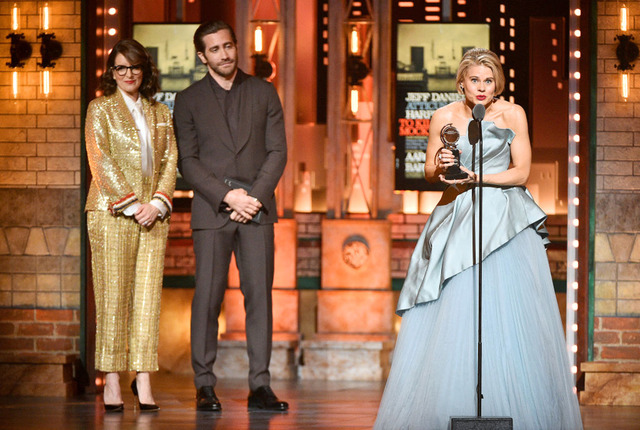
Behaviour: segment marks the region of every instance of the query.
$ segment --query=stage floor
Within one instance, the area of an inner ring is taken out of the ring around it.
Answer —
[[[156,400],[162,409],[156,413],[141,413],[133,409],[133,396],[129,390],[123,391],[129,385],[126,377],[121,378],[126,411],[121,414],[104,414],[100,396],[88,395],[71,399],[24,397],[0,397],[0,429],[19,429],[80,430],[97,428],[106,430],[135,429],[153,430],[162,429],[270,430],[295,429],[313,430],[358,429],[372,429],[384,384],[372,382],[274,381],[272,386],[277,395],[291,404],[288,413],[247,412],[246,404],[247,388],[245,380],[220,380],[216,392],[222,403],[223,409],[222,413],[196,412],[194,402],[195,392],[190,375],[154,374],[152,382]],[[625,407],[583,406],[581,410],[585,430],[638,430],[640,421],[640,407]]]

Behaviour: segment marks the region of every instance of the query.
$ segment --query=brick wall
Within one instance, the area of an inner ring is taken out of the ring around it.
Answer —
[[[596,317],[594,323],[594,361],[601,361],[632,362],[637,362],[640,355],[640,318]]]
[[[595,296],[594,359],[605,361],[640,361],[640,204],[640,100],[640,81],[636,71],[631,74],[631,96],[626,102],[622,99],[619,89],[619,75],[614,65],[619,63],[615,54],[618,45],[614,38],[619,33],[618,4],[614,1],[598,1],[597,60],[597,139],[595,239]],[[640,1],[629,1],[631,21],[630,33],[635,34],[640,30]]]
[[[38,26],[40,20],[37,1],[18,1],[21,19],[19,31],[32,46],[33,54],[20,71],[19,95],[14,99],[11,86],[12,70],[4,64],[10,60],[10,43],[3,36],[0,40],[0,202],[0,281],[0,351],[17,355],[47,354],[52,355],[75,353],[79,352],[80,262],[80,217],[81,85],[81,1],[49,1],[51,9],[50,30],[62,45],[63,54],[51,71],[52,90],[47,98],[40,91],[40,70],[35,64],[41,61]],[[1,1],[0,6],[0,35],[10,34],[10,11],[13,1]]]
[[[43,309],[11,309],[0,312],[0,350],[4,353],[30,355],[46,353],[63,354],[73,353],[79,351],[80,315],[79,310]]]

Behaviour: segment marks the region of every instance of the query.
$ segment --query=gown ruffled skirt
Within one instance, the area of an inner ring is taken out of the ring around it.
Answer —
[[[582,425],[577,397],[574,393],[564,335],[545,250],[540,237],[533,228],[526,228],[483,260],[483,329],[482,416],[513,417],[514,429],[537,429],[541,430],[582,429]],[[392,366],[374,428],[381,430],[406,429],[449,429],[451,416],[476,416],[477,351],[477,265],[467,269],[446,280],[439,299],[416,305],[404,313],[392,361]]]

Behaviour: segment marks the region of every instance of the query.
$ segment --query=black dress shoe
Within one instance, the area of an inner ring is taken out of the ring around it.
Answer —
[[[279,400],[272,390],[270,386],[266,385],[260,387],[254,391],[250,392],[248,399],[248,407],[251,409],[257,409],[273,411],[284,411],[288,410],[289,406],[287,402]]]
[[[137,383],[135,378],[134,378],[131,384],[131,389],[135,397],[138,398],[138,403],[139,407],[142,412],[155,412],[159,410],[160,409],[158,405],[154,404],[144,404],[139,401],[137,387]]]
[[[106,404],[105,402],[104,406],[105,412],[109,413],[116,412],[123,412],[124,410],[124,405],[123,403],[117,404]]]
[[[216,395],[212,386],[203,386],[197,390],[196,407],[197,411],[221,411],[221,404]]]

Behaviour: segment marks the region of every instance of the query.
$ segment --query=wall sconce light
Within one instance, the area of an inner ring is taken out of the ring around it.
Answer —
[[[23,62],[30,58],[32,53],[32,48],[30,43],[26,41],[23,33],[18,33],[20,25],[20,10],[16,2],[14,3],[11,9],[11,26],[12,32],[6,38],[11,40],[10,51],[11,61],[6,63],[6,65],[13,69],[21,68],[26,64]],[[12,77],[12,92],[14,97],[17,97],[19,90],[19,74],[17,70],[13,70]]]
[[[274,63],[268,59],[268,55],[264,53],[264,37],[265,33],[262,26],[259,22],[254,29],[254,53],[252,57],[254,60],[254,75],[270,82],[275,77],[276,71],[275,73],[276,68]],[[264,22],[267,24],[273,24],[273,22]]]
[[[635,66],[633,62],[639,57],[640,51],[634,40],[633,34],[619,34],[613,40],[618,40],[619,44],[616,50],[616,54],[619,64],[613,65],[617,70],[621,72],[621,78],[620,82],[621,88],[621,95],[625,100],[629,97],[630,89],[629,85],[630,77],[630,72]],[[620,30],[624,32],[628,31],[629,21],[629,10],[624,3],[620,8]]]
[[[349,30],[348,44],[347,73],[349,89],[349,108],[353,116],[357,115],[359,104],[359,92],[364,79],[368,76],[370,71],[361,54],[362,50],[360,45],[361,41],[360,34],[356,25],[352,25]]]
[[[628,31],[629,14],[629,10],[624,3],[620,8],[620,30],[624,32]]]
[[[41,56],[41,62],[36,64],[44,69],[41,73],[41,87],[42,93],[46,96],[48,96],[51,90],[51,81],[49,68],[54,68],[56,63],[54,61],[58,59],[63,54],[62,45],[55,38],[55,32],[48,33],[50,25],[50,9],[48,3],[44,3],[40,13],[42,31],[37,37],[38,39],[42,39],[40,50]]]

